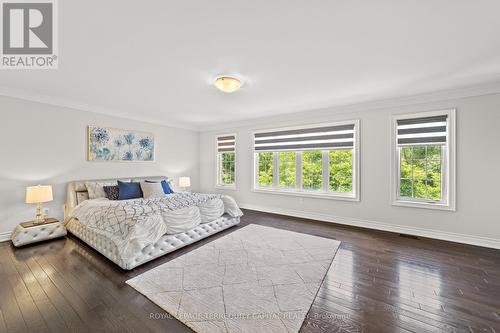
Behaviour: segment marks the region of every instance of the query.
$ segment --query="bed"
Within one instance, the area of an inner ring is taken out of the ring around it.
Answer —
[[[114,201],[101,198],[95,199],[89,199],[88,185],[93,183],[106,184],[114,184],[117,180],[138,182],[143,181],[162,181],[169,177],[159,177],[148,177],[73,181],[68,184],[67,197],[65,208],[65,226],[69,232],[83,241],[125,270],[130,270],[149,261],[226,229],[239,223],[241,212],[232,198],[225,195],[192,193],[183,192],[171,194],[161,198]],[[199,219],[200,223],[193,222]]]

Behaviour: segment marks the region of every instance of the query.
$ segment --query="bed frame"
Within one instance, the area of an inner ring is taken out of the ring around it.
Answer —
[[[105,183],[119,180],[126,181],[161,180],[170,178],[166,177],[156,176],[154,177],[142,177],[126,178],[104,179],[75,181],[68,183],[67,200],[65,207],[65,223],[67,230],[113,262],[125,270],[130,270],[149,261],[169,253],[177,249],[193,243],[235,225],[239,224],[241,218],[236,218],[225,215],[211,222],[201,224],[194,228],[182,233],[170,235],[163,235],[156,243],[147,245],[131,259],[124,260],[119,257],[115,244],[105,237],[96,233],[78,221],[77,219],[69,217],[69,213],[73,208],[84,200],[88,199],[88,195],[85,183],[87,181],[96,181]]]

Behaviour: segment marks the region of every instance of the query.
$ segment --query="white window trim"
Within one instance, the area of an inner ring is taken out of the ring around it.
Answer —
[[[225,133],[221,134],[215,134],[215,157],[216,155],[215,161],[216,165],[215,186],[216,189],[227,190],[237,190],[237,162],[238,156],[237,149],[238,151],[237,144],[237,133]],[[235,180],[234,184],[220,184],[220,154],[218,151],[218,138],[223,136],[235,136],[235,163],[234,161],[235,167]]]
[[[456,211],[456,109],[449,109],[447,110],[431,111],[407,114],[401,114],[393,116],[392,120],[391,143],[391,204],[395,206],[400,206],[418,208],[441,210]],[[442,156],[442,164],[445,171],[442,173],[443,197],[440,202],[420,200],[416,199],[404,199],[399,197],[400,183],[400,156],[399,149],[397,145],[397,121],[403,119],[438,116],[441,115],[448,115],[447,138],[445,149],[446,151],[445,156]]]
[[[360,179],[361,175],[360,168],[360,119],[353,120],[314,124],[280,128],[262,129],[256,130],[252,132],[252,143],[256,133],[283,130],[289,130],[320,126],[330,126],[355,124],[353,154],[352,153],[353,163],[353,170],[352,185],[353,191],[349,193],[333,192],[328,192],[329,176],[329,163],[325,162],[325,151],[323,151],[323,168],[327,164],[327,172],[323,172],[322,191],[306,190],[302,189],[302,151],[296,150],[291,150],[297,152],[296,161],[296,187],[288,189],[278,187],[278,164],[277,152],[273,152],[273,187],[258,187],[258,152],[253,152],[254,158],[253,169],[252,192],[282,195],[327,199],[358,202],[360,201]],[[327,177],[327,182],[324,181]]]

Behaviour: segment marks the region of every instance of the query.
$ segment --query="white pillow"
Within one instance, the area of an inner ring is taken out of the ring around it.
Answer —
[[[117,184],[116,180],[115,182],[85,182],[85,185],[87,189],[89,199],[105,198],[106,196],[103,186],[110,186],[117,185]]]
[[[147,199],[150,198],[164,197],[165,195],[161,183],[157,183],[141,182],[140,184],[143,194],[143,198]]]
[[[243,216],[243,213],[238,206],[236,202],[232,197],[225,195],[221,195],[221,200],[223,201],[224,205],[224,211],[232,217],[239,217]]]

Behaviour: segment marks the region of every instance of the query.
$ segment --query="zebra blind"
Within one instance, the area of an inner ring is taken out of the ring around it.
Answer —
[[[218,152],[234,152],[235,150],[235,136],[233,135],[228,135],[226,136],[221,136],[217,137],[217,148]]]
[[[445,144],[447,139],[447,115],[443,115],[441,116],[437,116],[407,119],[401,119],[397,120],[397,141],[398,145],[425,144]]]
[[[272,151],[295,150],[308,150],[331,149],[341,149],[352,148],[354,145],[354,138],[355,124],[318,127],[313,127],[289,130],[280,130],[265,132],[254,133],[254,151]]]

